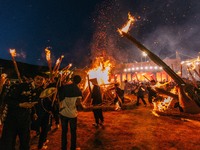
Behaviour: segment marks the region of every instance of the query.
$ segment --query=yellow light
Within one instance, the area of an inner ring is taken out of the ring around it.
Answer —
[[[142,52],[142,55],[146,57],[148,55],[144,52]]]

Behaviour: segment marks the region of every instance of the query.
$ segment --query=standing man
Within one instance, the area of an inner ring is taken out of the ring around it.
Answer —
[[[146,90],[144,84],[141,82],[140,81],[138,88],[137,96],[137,100],[136,104],[138,107],[140,103],[139,102],[140,98],[141,99],[145,107],[146,107],[146,101],[144,99],[145,92]]]
[[[82,93],[78,85],[81,81],[81,77],[79,75],[75,75],[72,80],[72,83],[67,84],[60,87],[58,91],[59,92],[60,106],[60,115],[62,131],[61,139],[62,139],[61,149],[64,150],[68,149],[67,148],[67,140],[68,124],[70,125],[71,141],[71,145],[70,150],[76,150],[76,146],[77,132],[76,134],[77,126],[77,110],[76,105],[81,105]]]
[[[93,88],[91,92],[91,96],[92,102],[91,102],[93,106],[100,106],[102,103],[102,94],[96,78],[94,79],[90,79],[90,83],[91,81],[93,85]],[[96,108],[94,109],[93,110],[94,117],[95,119],[95,123],[93,125],[98,128],[99,125],[103,125],[104,121],[103,112],[102,113],[102,108]]]
[[[36,104],[35,109],[36,112],[38,116],[37,120],[37,124],[40,132],[38,144],[38,150],[43,149],[47,149],[48,146],[46,144],[50,141],[46,139],[48,138],[47,137],[50,126],[50,122],[52,111],[52,101],[50,97],[53,97],[55,93],[56,95],[57,89],[55,88],[47,88],[41,93],[40,98],[38,101],[38,104]],[[48,95],[48,94],[45,96],[43,96],[43,93],[49,93],[51,96]]]
[[[19,136],[20,146],[20,150],[29,150],[30,148],[30,140],[31,110],[37,102],[39,96],[41,91],[40,88],[42,86],[44,78],[41,76],[36,75],[38,76],[35,76],[34,81],[30,83],[23,83],[12,86],[6,97],[5,96],[8,107],[8,109],[7,116],[4,123],[2,135],[2,150],[11,150],[15,149],[16,137]]]
[[[155,99],[157,95],[157,93],[154,87],[156,85],[156,81],[155,80],[151,80],[150,83],[151,84],[147,86],[148,96],[148,101],[151,106],[153,103],[152,101],[154,97]]]

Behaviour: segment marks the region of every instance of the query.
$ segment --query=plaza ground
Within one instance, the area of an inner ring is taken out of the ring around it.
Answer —
[[[195,115],[185,114],[177,112],[168,114],[168,113],[153,114],[152,111],[153,110],[151,106],[144,107],[144,105],[142,104],[139,106],[132,105],[132,107],[126,107],[126,109],[117,111],[104,111],[104,115],[105,121],[104,127],[97,128],[93,127],[94,119],[92,111],[84,112],[79,112],[78,118],[77,141],[77,146],[82,150],[200,150],[200,115]],[[61,140],[61,128],[57,129],[59,130],[53,129],[49,132],[48,139],[50,140],[48,144],[48,150],[60,150]],[[37,145],[38,138],[33,137],[31,143],[31,149],[35,149]]]

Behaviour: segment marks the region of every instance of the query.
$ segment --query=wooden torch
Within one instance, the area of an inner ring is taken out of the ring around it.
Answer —
[[[10,52],[14,66],[16,72],[20,83],[22,83],[22,81],[19,70],[18,71],[18,67],[15,59],[16,55],[16,50],[14,49],[10,49]]]

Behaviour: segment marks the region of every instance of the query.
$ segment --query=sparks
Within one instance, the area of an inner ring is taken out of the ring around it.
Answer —
[[[123,29],[118,29],[118,31],[122,36],[122,32],[124,32],[126,33],[130,30],[130,26],[136,21],[136,19],[133,15],[132,17],[129,11],[128,16],[128,20],[126,24],[121,28]]]

